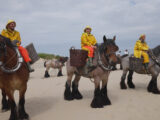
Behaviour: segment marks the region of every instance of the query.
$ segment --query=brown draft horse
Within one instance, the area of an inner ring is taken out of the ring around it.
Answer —
[[[0,69],[0,88],[2,91],[2,111],[6,111],[10,109],[11,109],[11,112],[9,120],[14,120],[21,119],[21,120],[25,119],[29,119],[29,115],[25,112],[25,105],[24,107],[25,101],[25,95],[27,88],[27,84],[29,77],[29,72],[25,63],[22,60],[21,62],[18,60],[20,57],[18,52],[15,51],[17,51],[17,47],[8,39],[2,36],[0,36],[0,64],[1,62]],[[19,92],[19,100],[18,111],[16,105],[14,98],[14,94],[15,90],[18,90]],[[8,96],[8,101],[7,99]]]
[[[64,95],[64,99],[66,100],[81,99],[82,99],[82,96],[78,89],[79,79],[80,81],[81,76],[82,76],[95,79],[94,80],[95,87],[94,96],[91,105],[92,108],[101,108],[105,105],[110,105],[111,103],[108,97],[107,92],[107,84],[109,75],[112,68],[117,62],[116,51],[118,51],[118,47],[115,43],[115,41],[116,37],[113,37],[113,39],[107,39],[104,35],[104,39],[103,37],[104,42],[99,45],[97,45],[97,49],[95,51],[94,60],[93,58],[93,63],[96,64],[96,68],[87,75],[84,74],[84,70],[82,67],[81,71],[79,68],[74,67],[70,65],[70,60],[67,61],[67,66],[66,64],[67,72],[67,79],[65,87]],[[73,75],[75,75],[74,81],[72,82],[72,79]],[[102,80],[102,87],[100,90],[100,83]],[[72,85],[72,90],[71,92],[71,87]]]

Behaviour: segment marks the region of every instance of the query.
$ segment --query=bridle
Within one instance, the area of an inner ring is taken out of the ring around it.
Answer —
[[[15,53],[10,59],[5,62],[7,63],[3,63],[3,61],[0,61],[0,68],[3,72],[8,73],[13,73],[17,71],[21,66],[23,62],[23,59],[18,49],[18,47],[13,47],[13,49],[15,52]],[[7,64],[12,60],[13,60],[13,59],[16,55],[17,59],[17,62],[15,66],[11,68],[6,67]],[[5,42],[4,48],[4,52],[3,56],[4,54],[4,59],[6,59],[7,51],[7,46]]]
[[[115,52],[111,52],[107,54],[104,52],[104,55],[106,60],[108,64],[109,65],[104,64],[102,61],[101,55],[99,49],[99,45],[97,49],[98,49],[98,65],[103,69],[109,71],[111,71],[113,67],[110,63],[109,60],[110,55],[117,53]]]

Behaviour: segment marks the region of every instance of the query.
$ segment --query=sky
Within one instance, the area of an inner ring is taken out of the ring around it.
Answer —
[[[92,27],[92,33],[96,38],[98,43],[101,43],[103,41],[103,37],[105,34],[107,38],[111,38],[116,34],[116,42],[120,50],[124,50],[127,49],[131,52],[133,52],[134,44],[141,34],[146,34],[146,40],[149,46],[152,48],[160,44],[160,0],[0,0],[0,30],[3,30],[8,20],[11,19],[15,20],[17,24],[16,30],[20,32],[22,41],[22,45],[25,46],[30,43],[33,42],[36,49],[38,53],[49,53],[61,55],[65,56],[69,56],[69,50],[72,45],[79,49],[81,36],[84,28],[88,25]]]

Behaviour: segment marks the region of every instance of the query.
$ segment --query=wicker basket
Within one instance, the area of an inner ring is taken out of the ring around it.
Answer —
[[[88,52],[84,50],[78,49],[73,48],[75,47],[71,47],[70,52],[70,65],[76,67],[82,67],[86,64],[86,60],[88,56]]]
[[[141,70],[143,65],[143,58],[136,58],[133,56],[131,57],[129,57],[129,61],[130,69],[133,70]]]
[[[30,44],[26,46],[26,48],[29,54],[29,56],[31,59],[32,60],[31,63],[32,64],[39,60],[39,57],[34,47],[33,43],[30,43]]]

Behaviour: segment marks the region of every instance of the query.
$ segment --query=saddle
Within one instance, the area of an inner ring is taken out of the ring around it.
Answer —
[[[132,56],[130,57],[129,58],[129,65],[131,70],[141,70],[143,66],[143,63],[144,59],[142,58],[137,58],[133,56]]]

